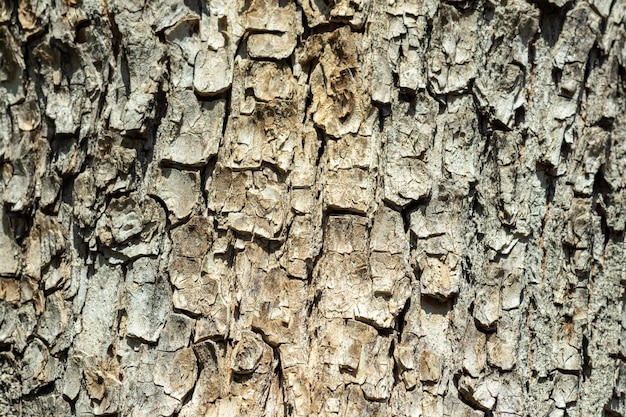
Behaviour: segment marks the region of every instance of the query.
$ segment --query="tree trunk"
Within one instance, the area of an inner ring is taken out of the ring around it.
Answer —
[[[626,6],[622,0],[301,0],[1,0],[0,5],[0,169],[0,416],[472,416],[626,416],[626,117]]]

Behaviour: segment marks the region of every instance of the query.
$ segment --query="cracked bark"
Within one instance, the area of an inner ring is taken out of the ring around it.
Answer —
[[[278,1],[7,0],[0,7],[0,415],[223,416],[626,416],[626,167],[626,9],[622,1],[508,0]]]

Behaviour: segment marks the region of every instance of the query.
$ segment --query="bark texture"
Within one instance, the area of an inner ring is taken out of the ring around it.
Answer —
[[[626,416],[626,248],[624,237],[626,214],[626,6],[623,0],[153,0],[1,0],[0,15],[0,416],[313,416]]]

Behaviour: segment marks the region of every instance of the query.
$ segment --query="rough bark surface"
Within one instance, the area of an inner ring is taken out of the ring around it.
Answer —
[[[1,0],[0,15],[0,415],[5,416],[465,416],[626,416],[626,116],[626,4],[621,0],[210,0]]]

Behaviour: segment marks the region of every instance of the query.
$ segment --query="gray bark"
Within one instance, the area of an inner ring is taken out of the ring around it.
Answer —
[[[0,416],[370,416],[626,416],[626,117],[626,3],[620,0],[320,0],[63,0],[2,0],[0,10]]]

